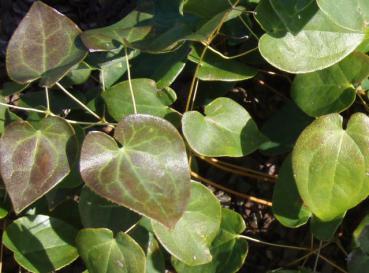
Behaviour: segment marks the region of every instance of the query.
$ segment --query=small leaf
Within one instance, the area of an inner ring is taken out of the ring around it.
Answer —
[[[208,51],[205,56],[201,62],[197,75],[200,80],[207,81],[226,81],[231,82],[236,81],[240,81],[252,78],[256,75],[257,70],[238,61],[234,60],[228,60],[223,58],[219,56],[214,53]],[[193,48],[189,56],[189,60],[198,64],[200,61],[201,51],[199,47],[193,47]]]
[[[52,86],[58,81],[76,64],[82,61],[87,52],[83,46],[79,41],[78,36],[80,32],[79,28],[67,17],[40,1],[36,1],[18,26],[11,39],[8,46],[7,51],[6,65],[9,77],[16,82],[23,84],[31,82],[41,78],[41,86]]]
[[[323,70],[318,71],[306,74],[297,75],[294,80],[291,91],[291,96],[298,106],[306,113],[311,116],[315,117],[331,113],[342,112],[351,106],[355,100],[356,96],[356,88],[363,80],[369,76],[369,57],[363,53],[355,52],[337,64]]]
[[[87,228],[107,228],[115,232],[124,231],[134,224],[138,221],[140,217],[126,208],[114,204],[97,195],[88,189],[89,188],[84,187],[81,192],[79,204],[79,213],[83,226]]]
[[[54,187],[68,175],[71,167],[75,161],[78,154],[78,141],[73,128],[64,119],[57,117],[48,117],[33,125],[24,121],[16,121],[7,126],[0,142],[0,152],[1,174],[16,213],[20,212],[25,208],[40,198]]]
[[[274,188],[273,197],[272,207],[274,215],[279,222],[286,227],[295,228],[306,224],[311,216],[311,212],[305,207],[299,195],[294,177],[293,176],[291,156],[288,156],[283,163],[280,171],[276,185]]]
[[[194,111],[187,112],[183,115],[182,122],[183,133],[191,148],[197,153],[206,156],[213,156],[217,157],[222,156],[240,157],[251,153],[257,149],[264,140],[263,136],[258,129],[256,124],[252,119],[248,112],[240,105],[234,101],[228,98],[218,98],[205,107],[205,116],[198,112]]]
[[[369,177],[366,172],[369,168],[369,119],[365,114],[357,113],[352,116],[348,122],[346,130],[342,129],[342,117],[337,114],[333,114],[321,117],[316,120],[303,131],[296,143],[292,157],[294,174],[299,192],[305,204],[321,221],[328,222],[342,215],[349,209],[355,206],[368,196],[369,192]]]
[[[219,233],[213,242],[210,248],[211,254],[213,258],[211,262],[207,264],[196,266],[188,266],[175,259],[172,260],[172,263],[178,273],[233,273],[238,272],[245,260],[248,250],[248,242],[244,239],[237,236],[244,231],[246,227],[242,216],[231,210],[223,208],[222,211],[222,220]]]
[[[182,215],[187,205],[190,193],[190,174],[185,147],[182,139],[177,130],[168,122],[160,118],[147,115],[131,115],[123,119],[116,128],[113,138],[101,132],[92,132],[87,135],[82,146],[80,165],[81,174],[87,186],[101,196],[117,204],[125,206],[141,214],[154,219],[169,227],[173,227]]]
[[[117,272],[142,273],[146,273],[145,258],[145,254],[139,245],[128,235],[120,231],[114,238],[113,232],[107,229],[83,229],[78,234],[76,240],[77,247],[82,259],[85,263],[89,273],[113,273]]]
[[[135,100],[138,113],[154,115],[163,118],[174,119],[179,114],[175,110],[169,107],[169,105],[173,104],[176,99],[176,95],[166,89],[158,89],[155,82],[149,79],[133,79],[131,82],[134,95],[135,95]],[[127,116],[134,113],[133,104],[130,90],[129,81],[124,81],[103,92],[102,96],[107,106],[109,114],[116,120],[118,121]]]
[[[343,214],[335,219],[325,222],[318,219],[317,217],[313,216],[310,222],[310,226],[312,234],[318,239],[321,240],[327,241],[332,240],[333,237],[337,230],[341,224],[344,218],[345,214]]]
[[[42,215],[30,216],[22,217],[16,220],[7,227],[3,235],[2,241],[4,245],[14,253],[14,258],[19,264],[30,272],[39,273],[49,272],[60,269],[73,262],[78,256],[77,250],[74,246],[74,241],[77,234],[77,230],[71,226],[58,219]]]
[[[193,182],[191,197],[190,201],[183,216],[171,230],[158,222],[152,221],[152,225],[154,233],[160,242],[169,253],[182,262],[190,266],[200,265],[208,263],[213,259],[209,249],[211,244],[218,233],[221,221],[221,208],[219,202],[209,189],[197,182]]]

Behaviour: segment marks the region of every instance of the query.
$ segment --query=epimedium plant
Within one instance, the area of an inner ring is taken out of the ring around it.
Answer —
[[[369,196],[369,128],[367,82],[369,75],[368,38],[369,3],[364,1],[294,0],[201,0],[139,0],[134,10],[113,25],[82,31],[67,17],[41,1],[34,2],[9,41],[6,57],[6,68],[11,82],[4,84],[1,96],[1,112],[0,170],[3,182],[0,215],[4,222],[2,244],[14,253],[14,260],[29,272],[51,272],[64,268],[80,257],[88,273],[164,273],[169,264],[179,273],[232,273],[241,270],[248,253],[248,241],[279,247],[308,251],[306,257],[317,255],[312,268],[278,269],[269,272],[317,272],[321,250],[331,243],[348,210],[357,206]],[[270,206],[276,219],[285,227],[297,228],[310,222],[310,231],[320,242],[318,247],[265,242],[243,234],[247,228],[241,214],[223,206],[206,184],[242,198]],[[253,112],[246,109],[243,103],[227,95],[227,91],[244,81],[252,81],[260,73],[285,78],[289,81],[290,97],[258,80],[261,87],[266,86],[282,98],[283,106],[265,123],[253,118]],[[196,159],[202,160],[223,170],[255,179],[275,181],[272,202],[232,190],[198,174]],[[218,157],[240,158],[250,155],[256,151],[268,155],[277,155],[284,160],[277,177],[231,163]],[[348,259],[349,273],[358,273],[369,260],[367,223],[365,218],[354,234],[354,244]],[[189,92],[185,100],[179,93],[179,79],[191,69],[192,76],[185,88]],[[96,82],[88,93],[79,92],[77,87],[92,80]],[[328,259],[323,258],[338,271],[347,272]],[[177,104],[182,98],[184,111]]]

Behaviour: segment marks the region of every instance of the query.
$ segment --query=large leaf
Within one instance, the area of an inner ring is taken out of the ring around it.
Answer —
[[[152,221],[153,230],[158,239],[167,251],[176,258],[187,265],[192,266],[204,264],[208,263],[212,260],[212,256],[210,252],[210,247],[219,230],[221,221],[221,208],[219,202],[209,189],[197,182],[193,182],[191,197],[190,201],[183,216],[174,227],[170,229],[155,221]]]
[[[73,128],[66,121],[61,118],[55,117],[48,117],[33,125],[24,121],[16,121],[7,126],[0,142],[0,167],[2,177],[16,213],[18,213],[41,197],[49,191],[66,177],[70,171],[70,167],[74,162],[78,153],[78,141]]]
[[[356,87],[365,79],[369,76],[369,57],[363,53],[355,52],[337,64],[323,70],[318,71],[306,74],[297,75],[294,80],[291,91],[291,96],[298,106],[306,113],[311,116],[315,117],[331,113],[343,111],[350,107],[355,100],[356,96]]]
[[[163,118],[172,119],[179,115],[176,111],[169,107],[169,105],[173,104],[176,99],[176,94],[169,89],[158,89],[155,82],[149,79],[133,79],[131,82],[138,113],[148,114],[158,116]],[[116,120],[119,121],[126,116],[134,113],[133,103],[130,90],[129,81],[125,81],[115,85],[103,93],[102,96],[107,106],[109,114]]]
[[[293,169],[298,189],[301,196],[306,206],[321,220],[325,222],[331,221],[345,213],[349,209],[355,206],[368,196],[369,192],[369,176],[366,174],[369,167],[369,119],[365,114],[357,113],[352,116],[348,122],[346,130],[342,128],[343,121],[341,116],[337,114],[333,114],[321,117],[316,120],[303,131],[298,140],[293,151]]]
[[[84,229],[79,232],[76,241],[77,247],[81,257],[85,263],[89,273],[118,273],[122,272],[127,273],[146,273],[145,254],[139,245],[128,235],[120,231],[114,238],[113,232],[107,229],[100,229]]]
[[[36,1],[18,26],[11,39],[8,46],[7,51],[6,65],[9,76],[13,80],[20,83],[27,83],[41,78],[41,85],[50,86],[61,79],[74,65],[82,61],[87,52],[78,38],[81,31],[70,19],[40,1]]]
[[[264,139],[263,135],[259,131],[256,124],[246,110],[240,105],[234,101],[228,98],[218,98],[205,107],[205,116],[196,111],[187,112],[183,115],[182,122],[183,133],[191,148],[197,153],[206,156],[225,156],[240,157],[251,153],[257,149]]]
[[[79,213],[83,226],[87,228],[106,228],[110,229],[115,232],[124,231],[128,229],[138,221],[140,217],[136,213],[132,212],[126,208],[112,203],[97,195],[88,189],[89,188],[84,187],[81,192],[79,204]]]
[[[244,239],[237,236],[244,231],[246,227],[242,216],[231,210],[224,208],[222,210],[222,220],[219,233],[212,243],[210,250],[213,258],[211,262],[207,264],[196,266],[189,266],[175,259],[172,262],[175,268],[178,273],[233,273],[238,272],[245,260],[248,250],[248,242]]]
[[[168,122],[160,118],[147,115],[130,115],[122,120],[115,129],[114,138],[100,132],[92,132],[88,134],[83,143],[80,164],[80,170],[83,178],[88,187],[105,198],[117,204],[125,206],[139,213],[154,219],[169,227],[173,227],[182,215],[187,205],[190,193],[190,175],[185,146],[181,137],[176,129]]]
[[[300,226],[306,224],[311,216],[311,212],[305,207],[299,195],[294,177],[293,176],[291,157],[292,156],[288,156],[283,163],[279,174],[276,186],[274,187],[272,207],[274,215],[279,222],[283,225],[291,228],[295,228]]]
[[[307,73],[326,68],[338,62],[348,55],[358,47],[364,39],[365,35],[361,33],[355,33],[344,29],[336,25],[325,16],[317,7],[315,1],[306,0],[302,1],[294,0],[290,0],[297,5],[304,6],[301,13],[294,13],[294,20],[286,20],[288,14],[287,10],[282,11],[269,8],[264,10],[260,8],[259,12],[264,13],[263,17],[269,17],[274,18],[278,16],[280,20],[283,24],[273,25],[276,21],[260,20],[258,21],[267,25],[263,28],[275,31],[263,35],[259,41],[259,50],[263,57],[272,65],[282,70],[293,73]],[[295,20],[299,22],[298,27],[294,26],[294,32],[290,32]],[[278,3],[281,1],[274,1]]]
[[[353,31],[361,32],[365,33],[368,29],[369,25],[369,2],[364,0],[316,0],[321,10],[333,21],[338,25]]]
[[[199,64],[199,68],[198,72],[196,76],[201,80],[208,81],[229,81],[229,82],[245,80],[251,78],[255,76],[257,71],[253,68],[243,63],[236,60],[228,60],[221,57],[212,52],[208,51],[203,59],[200,64],[201,51],[200,47],[194,47],[191,52],[189,56],[189,60],[198,64]]]
[[[77,234],[77,230],[71,226],[58,219],[43,215],[21,217],[7,227],[3,235],[2,240],[3,244],[14,253],[14,258],[21,266],[32,272],[42,273],[57,270],[73,262],[78,256],[77,250],[74,246],[74,241]]]

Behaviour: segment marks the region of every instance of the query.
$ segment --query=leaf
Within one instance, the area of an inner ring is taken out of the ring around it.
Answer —
[[[229,82],[246,80],[251,78],[256,75],[257,70],[238,61],[234,60],[228,60],[223,58],[219,56],[214,53],[207,51],[205,56],[201,62],[197,75],[200,80],[207,81],[227,81]],[[193,47],[191,52],[188,58],[191,61],[198,64],[200,61],[201,51],[199,47]]]
[[[52,86],[64,76],[75,65],[82,61],[88,52],[79,41],[78,36],[80,32],[79,28],[67,17],[40,1],[36,1],[18,26],[10,40],[7,51],[6,65],[9,77],[16,82],[23,84],[39,79],[42,86]]]
[[[356,88],[363,80],[369,76],[369,57],[363,53],[355,52],[337,64],[323,70],[318,71],[306,74],[297,75],[292,83],[291,96],[298,106],[306,113],[311,116],[315,117],[331,113],[341,112],[349,108],[354,103],[356,96]]]
[[[185,211],[190,193],[190,174],[185,147],[182,139],[177,130],[168,122],[160,118],[147,115],[131,115],[124,118],[116,127],[113,138],[101,132],[92,132],[87,135],[82,146],[80,169],[83,179],[88,187],[101,196],[117,204],[125,206],[141,214],[156,220],[169,227],[173,227]]]
[[[176,98],[176,94],[166,89],[159,89],[154,81],[149,79],[133,79],[131,82],[138,113],[148,114],[171,120],[178,119],[178,112],[168,106],[175,102]],[[134,113],[133,104],[129,83],[129,81],[124,81],[103,92],[102,96],[107,106],[109,114],[117,121],[118,121],[127,116]]]
[[[333,65],[346,57],[358,47],[364,39],[365,34],[351,32],[336,25],[327,18],[322,12],[318,10],[314,1],[307,0],[304,2],[311,2],[311,8],[315,12],[309,11],[309,16],[301,18],[301,29],[295,34],[287,32],[282,36],[279,30],[277,37],[274,33],[264,34],[259,41],[259,49],[262,56],[272,65],[282,70],[292,73],[307,73],[323,69]],[[292,0],[297,3],[298,0]],[[298,20],[299,14],[296,14]]]
[[[222,220],[219,233],[213,242],[210,248],[211,254],[213,258],[211,262],[207,264],[191,267],[186,265],[175,259],[172,260],[172,263],[178,273],[233,273],[238,272],[245,260],[248,250],[248,242],[244,239],[237,236],[244,231],[246,227],[242,216],[231,210],[224,208],[222,210]]]
[[[77,234],[77,230],[73,227],[58,219],[42,215],[28,216],[19,218],[9,225],[4,232],[2,239],[3,244],[14,253],[14,258],[19,264],[30,272],[39,273],[49,272],[63,268],[77,259],[78,255],[77,250],[74,246],[74,239]]]
[[[316,0],[319,7],[333,22],[342,27],[348,29],[352,31],[365,33],[368,29],[369,25],[369,4],[367,1],[357,0],[346,1],[344,0]]]
[[[333,237],[340,225],[341,225],[344,218],[345,214],[338,216],[337,218],[330,221],[325,222],[320,220],[316,217],[313,216],[310,222],[310,228],[312,233],[317,239],[321,240],[328,241],[332,240]]]
[[[363,269],[368,268],[369,264],[369,256],[360,249],[355,249],[348,255],[347,262],[348,272],[351,273],[362,273],[363,271]]]
[[[339,217],[349,209],[355,206],[368,196],[369,190],[369,179],[367,172],[369,165],[369,119],[365,114],[357,113],[352,116],[348,122],[346,130],[342,129],[342,117],[337,114],[332,114],[321,117],[316,120],[303,131],[298,140],[293,151],[292,161],[294,174],[299,192],[306,206],[322,221],[327,222]]]
[[[145,254],[139,245],[128,235],[120,231],[114,238],[113,232],[107,229],[100,229],[84,229],[79,232],[76,239],[77,247],[81,257],[85,263],[89,273],[116,273],[120,272],[139,273],[146,273],[145,262]]]
[[[205,116],[196,111],[187,112],[183,115],[182,122],[182,127],[183,133],[190,147],[197,153],[201,155],[218,157],[223,156],[240,157],[251,153],[257,149],[264,139],[263,135],[259,131],[256,124],[246,110],[239,104],[228,98],[217,98],[205,107]]]
[[[352,234],[353,240],[353,247],[359,247],[360,243],[359,240],[362,233],[366,228],[369,224],[369,214],[366,214],[365,216],[360,222],[355,229]]]
[[[76,65],[75,65],[63,79],[60,83],[64,86],[79,85],[85,83],[89,78],[93,70],[94,69],[87,64],[88,63],[83,62]]]
[[[369,254],[369,228],[367,225],[362,231],[358,239],[358,243],[361,250],[367,254]]]
[[[293,176],[291,156],[288,156],[283,163],[279,174],[277,182],[274,188],[273,195],[273,200],[272,205],[273,213],[277,220],[283,225],[290,228],[296,228],[303,225],[307,223],[307,222],[311,216],[311,211],[305,207],[299,195],[294,177]]]
[[[120,231],[125,231],[138,221],[140,217],[136,214],[125,208],[114,204],[97,195],[88,189],[89,188],[84,187],[81,192],[79,204],[79,213],[83,226],[87,228],[107,228],[111,230],[116,233]]]
[[[206,187],[196,182],[192,182],[192,189],[190,201],[182,217],[172,229],[170,229],[155,221],[152,221],[152,225],[155,235],[166,250],[173,256],[184,263],[190,266],[200,265],[208,263],[213,259],[209,249],[219,230],[221,221],[221,208],[218,200]]]
[[[1,174],[8,193],[12,202],[15,212],[18,213],[40,198],[54,187],[68,175],[78,153],[78,141],[73,128],[64,119],[57,117],[48,117],[33,125],[24,121],[16,121],[7,126],[0,142],[0,164]]]
[[[302,268],[298,270],[291,270],[281,269],[270,271],[269,272],[269,273],[319,273],[318,271],[314,271],[314,272],[313,271],[309,269]]]
[[[4,96],[4,97],[13,95],[22,91],[28,87],[30,85],[28,84],[21,84],[14,82],[5,82],[3,85],[3,90],[1,90],[1,95]]]

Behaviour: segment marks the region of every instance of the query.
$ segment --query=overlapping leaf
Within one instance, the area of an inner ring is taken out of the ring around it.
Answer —
[[[157,238],[170,254],[182,262],[190,266],[202,265],[208,263],[212,260],[212,256],[210,252],[210,247],[219,230],[221,221],[221,208],[219,202],[213,194],[204,186],[196,182],[192,182],[192,188],[191,199],[182,218],[178,222],[172,230],[157,222],[152,221],[153,230]]]
[[[367,173],[369,166],[369,119],[365,114],[357,113],[352,116],[348,122],[346,130],[342,128],[343,121],[341,116],[337,114],[333,114],[321,117],[316,120],[304,130],[297,141],[293,153],[293,170],[299,192],[305,204],[321,221],[328,222],[340,217],[349,209],[355,206],[368,196],[369,192],[369,177]]]
[[[14,258],[19,264],[30,272],[39,273],[49,272],[60,269],[74,261],[78,256],[77,250],[74,246],[74,241],[77,234],[77,230],[71,226],[58,219],[43,215],[21,217],[9,225],[3,234],[2,241],[4,245],[14,253]]]
[[[205,116],[196,111],[187,112],[183,115],[182,122],[183,133],[191,148],[197,153],[206,156],[227,156],[238,157],[246,155],[256,150],[263,141],[264,137],[259,131],[256,124],[246,110],[240,105],[234,101],[228,98],[218,98],[205,107]]]
[[[82,176],[87,186],[100,195],[113,202],[127,207],[139,213],[154,219],[169,227],[173,227],[184,212],[190,195],[190,181],[189,168],[184,143],[178,132],[169,122],[157,117],[146,115],[130,115],[123,119],[116,128],[113,138],[101,132],[92,132],[87,135],[82,146],[80,169]]]
[[[0,142],[0,167],[2,177],[16,213],[18,213],[49,191],[66,177],[70,171],[70,167],[74,162],[78,153],[78,141],[73,128],[67,122],[61,118],[55,117],[48,117],[33,126],[27,122],[23,121],[17,121],[7,126]]]
[[[36,1],[18,26],[11,39],[7,48],[7,52],[6,65],[9,77],[15,81],[24,84],[41,78],[41,85],[46,86],[50,86],[61,79],[73,66],[82,61],[87,52],[78,39],[80,32],[79,28],[68,18],[40,1]]]

